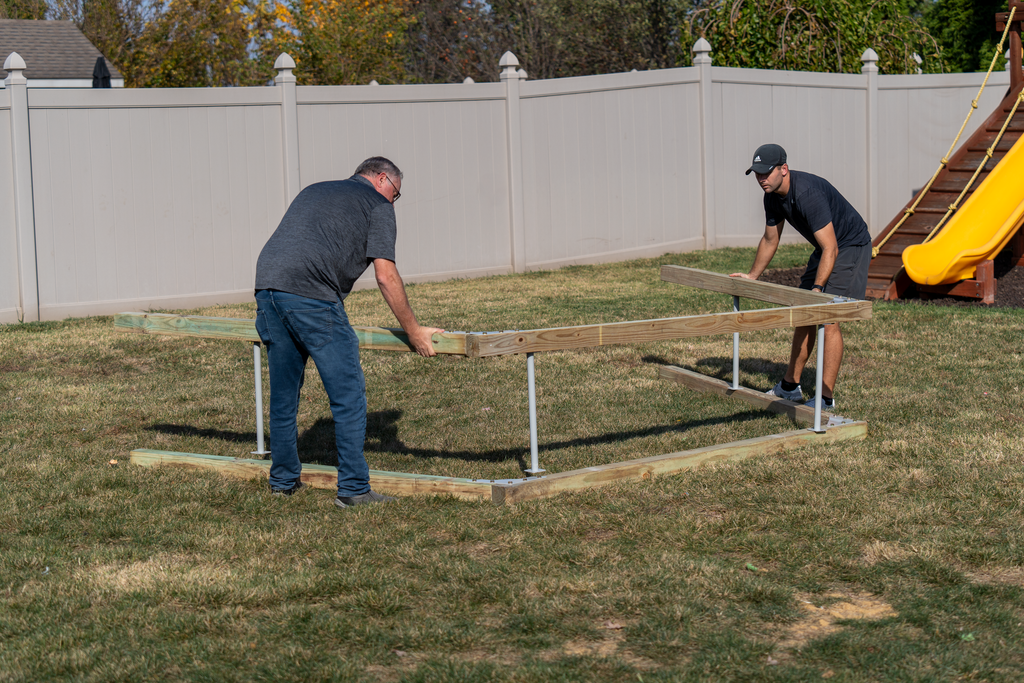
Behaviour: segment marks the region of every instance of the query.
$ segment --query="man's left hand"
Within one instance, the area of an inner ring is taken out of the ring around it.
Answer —
[[[444,332],[442,328],[437,328],[420,326],[419,328],[408,335],[410,342],[416,352],[423,357],[432,357],[437,354],[433,347],[433,342],[432,338],[433,334]]]

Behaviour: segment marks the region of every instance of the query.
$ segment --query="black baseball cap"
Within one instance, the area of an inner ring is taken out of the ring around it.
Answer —
[[[767,174],[775,167],[786,163],[787,159],[787,155],[785,150],[779,145],[771,143],[762,145],[755,151],[752,164],[745,174],[749,175],[752,171],[761,174]]]

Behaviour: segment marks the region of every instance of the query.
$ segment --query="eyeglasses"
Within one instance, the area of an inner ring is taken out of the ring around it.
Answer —
[[[390,177],[385,174],[385,176],[389,183],[391,183],[394,191],[392,202],[393,203],[397,202],[401,196],[401,193],[390,179]]]

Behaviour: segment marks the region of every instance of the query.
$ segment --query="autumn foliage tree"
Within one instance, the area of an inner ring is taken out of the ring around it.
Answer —
[[[371,79],[383,83],[405,81],[404,65],[406,34],[413,21],[408,0],[287,0],[277,4],[273,11],[278,23],[273,37],[260,48],[265,53],[288,52],[296,62],[295,74],[299,83],[313,85],[366,83]]]

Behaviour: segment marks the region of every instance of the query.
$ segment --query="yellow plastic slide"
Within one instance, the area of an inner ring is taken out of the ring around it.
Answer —
[[[948,284],[974,277],[976,266],[986,260],[993,259],[1006,245],[1024,221],[1024,136],[1022,136],[952,217],[936,237],[931,242],[906,247],[902,256],[906,272],[918,284]]]

